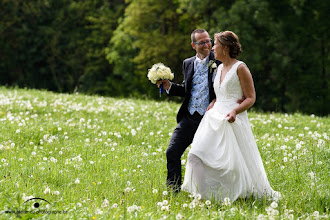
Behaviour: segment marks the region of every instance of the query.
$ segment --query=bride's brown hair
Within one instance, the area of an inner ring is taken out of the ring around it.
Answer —
[[[242,51],[242,47],[239,41],[239,39],[237,35],[234,32],[230,31],[225,31],[217,33],[214,35],[215,41],[218,40],[222,45],[230,47],[229,48],[229,54],[231,58],[236,58],[240,55]]]

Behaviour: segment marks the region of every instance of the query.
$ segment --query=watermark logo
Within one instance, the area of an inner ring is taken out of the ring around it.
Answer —
[[[51,208],[51,203],[45,199],[41,198],[30,198],[24,202],[21,210],[9,210],[3,211],[7,214],[14,214],[18,215],[29,214],[66,214],[69,212],[62,210],[53,210],[52,206]]]
[[[50,203],[48,201],[42,198],[32,198],[27,200],[22,204],[24,205],[25,204],[29,201],[33,200],[39,200],[47,202],[49,205]],[[34,205],[33,203],[34,208],[39,208],[40,206],[40,202],[37,202],[35,201]]]

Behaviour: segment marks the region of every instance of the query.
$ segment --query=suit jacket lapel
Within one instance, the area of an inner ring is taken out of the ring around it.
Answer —
[[[187,73],[186,79],[186,83],[187,91],[191,91],[192,81],[193,76],[194,72],[194,62],[196,58],[195,56],[188,65],[186,75]]]

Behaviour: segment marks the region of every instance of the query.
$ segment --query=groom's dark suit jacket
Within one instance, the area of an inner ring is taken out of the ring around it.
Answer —
[[[183,68],[184,80],[182,84],[178,84],[172,83],[171,89],[169,91],[169,95],[175,96],[179,96],[184,97],[184,100],[182,105],[181,106],[177,115],[177,122],[179,123],[183,117],[187,114],[190,114],[188,110],[188,107],[191,96],[192,82],[193,77],[194,73],[194,62],[197,56],[193,56],[195,57],[188,58],[183,61]],[[212,79],[213,77],[213,70],[211,66],[209,66],[208,69],[208,74],[209,96],[209,101],[211,102],[215,97],[215,96]],[[214,59],[214,55],[212,51],[209,56],[209,62],[212,60],[217,63],[218,66],[221,62]]]

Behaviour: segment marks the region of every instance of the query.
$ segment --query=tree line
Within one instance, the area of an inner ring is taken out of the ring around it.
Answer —
[[[239,37],[244,50],[240,58],[246,63],[252,72],[257,94],[256,109],[267,111],[312,113],[322,115],[329,115],[329,40],[330,34],[328,12],[330,2],[322,0],[280,0],[276,1],[258,0],[88,0],[82,1],[68,0],[0,0],[0,83],[4,85],[43,89],[67,93],[78,92],[109,96],[147,98],[159,99],[158,90],[146,79],[147,71],[155,63],[161,62],[170,67],[175,75],[174,82],[182,82],[182,60],[195,54],[190,45],[190,32],[196,28],[203,28],[209,31],[212,38],[215,32],[226,30],[234,31]]]

